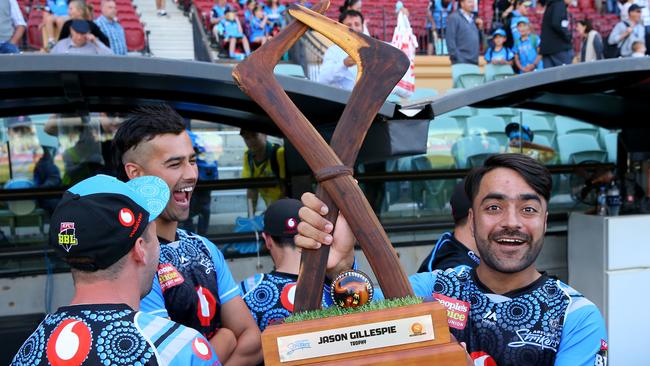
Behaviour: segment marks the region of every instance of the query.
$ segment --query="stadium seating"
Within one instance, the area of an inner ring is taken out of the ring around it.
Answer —
[[[557,141],[559,149],[560,160],[562,164],[578,164],[587,161],[605,162],[607,158],[607,153],[601,149],[595,137],[589,134],[577,133],[570,133],[572,134],[560,135],[558,136]]]
[[[440,116],[440,117],[444,116],[445,117],[452,117],[456,119],[460,123],[462,123],[462,126],[465,126],[467,118],[471,117],[475,115],[476,115],[475,109],[470,107],[461,107],[461,108],[448,112]]]
[[[555,118],[556,128],[558,135],[564,135],[572,133],[578,133],[592,135],[595,139],[598,135],[598,129],[596,126],[571,118],[562,116],[558,116]]]
[[[464,134],[464,124],[462,125],[454,118],[445,116],[436,118],[430,122],[428,132],[429,139],[439,139],[444,141],[448,143],[454,141],[460,137]]]
[[[485,159],[490,156],[499,153],[501,148],[498,140],[492,137],[480,136],[468,136],[459,139],[452,147],[451,152],[455,159],[457,168],[464,169],[482,165]]]
[[[543,116],[535,115],[525,115],[523,121],[523,125],[527,126],[534,132],[535,136],[543,136],[551,143],[547,146],[555,146],[555,143],[557,134],[555,130],[550,126],[547,120]]]
[[[452,74],[452,83],[455,88],[469,88],[483,84],[485,81],[485,77],[480,71],[479,66],[472,64],[455,64],[451,66]]]
[[[495,116],[475,116],[467,119],[467,125],[466,127],[467,135],[483,135],[495,138],[501,146],[506,146],[508,142],[508,139],[505,133],[505,123],[502,118]]]
[[[514,75],[514,72],[511,65],[504,65],[486,64],[484,68],[485,76],[485,81],[487,82],[491,81],[504,79]]]
[[[613,132],[605,135],[604,137],[606,148],[607,154],[607,158],[608,162],[616,163],[617,156],[618,132]]]

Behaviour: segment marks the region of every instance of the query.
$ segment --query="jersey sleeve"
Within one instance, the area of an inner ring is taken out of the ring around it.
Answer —
[[[420,297],[428,297],[432,296],[434,286],[439,270],[431,272],[417,273],[413,275],[409,276],[409,281],[414,291],[414,295]],[[383,291],[379,288],[377,288],[374,293],[373,296],[374,299],[380,300],[384,299]]]
[[[241,177],[244,178],[251,178],[252,176],[251,168],[249,165],[248,158],[248,154],[251,152],[247,149],[244,153],[242,169]]]
[[[280,177],[281,179],[285,179],[286,177],[286,173],[285,152],[285,148],[282,146],[277,149],[276,154],[278,165]]]
[[[584,298],[578,298],[570,307],[564,325],[559,349],[556,357],[555,366],[581,366],[606,365],[607,349],[607,336],[603,318],[595,305]]]
[[[164,299],[161,286],[157,274],[153,280],[152,288],[148,295],[141,300],[140,305],[140,311],[165,318],[169,318]]]
[[[487,63],[491,62],[492,56],[491,58],[493,51],[492,53],[492,48],[488,48],[484,55],[484,58]]]
[[[202,237],[202,239],[210,252],[213,262],[217,278],[217,282],[219,294],[218,295],[222,304],[224,304],[236,296],[240,295],[239,287],[236,283],[221,251],[210,241]]]

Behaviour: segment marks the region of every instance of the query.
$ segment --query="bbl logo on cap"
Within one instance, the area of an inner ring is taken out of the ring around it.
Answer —
[[[60,225],[60,231],[58,235],[58,244],[62,246],[68,253],[71,247],[78,244],[75,234],[75,226],[74,222],[61,222]]]

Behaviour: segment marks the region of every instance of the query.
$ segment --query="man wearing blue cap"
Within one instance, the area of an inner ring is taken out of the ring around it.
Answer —
[[[70,37],[59,40],[51,51],[52,54],[75,54],[98,55],[109,55],[114,53],[111,50],[93,35],[90,32],[90,26],[86,20],[75,19],[77,20],[72,20],[70,27]]]
[[[125,183],[106,175],[97,175],[75,185],[66,192],[50,219],[49,243],[71,268],[75,289],[71,305],[59,308],[55,313],[48,315],[15,355],[12,365],[101,365],[108,360],[115,365],[215,365],[220,363],[208,340],[194,330],[168,320],[138,311],[141,298],[149,292],[158,263],[159,253],[155,219],[163,210],[169,198],[169,190],[165,182],[156,177],[144,176]]]

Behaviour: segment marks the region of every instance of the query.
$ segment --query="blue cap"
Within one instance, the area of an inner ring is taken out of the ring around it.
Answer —
[[[492,35],[494,37],[498,35],[505,37],[506,37],[506,31],[500,28],[496,30],[495,30]]]
[[[528,18],[526,17],[521,17],[516,20],[516,25],[517,25],[521,23],[529,24],[530,23]]]
[[[70,27],[75,31],[82,34],[88,33],[90,32],[90,28],[89,24],[87,20],[76,19],[71,21]]]
[[[97,175],[80,182],[66,191],[52,215],[49,234],[49,244],[73,267],[81,270],[90,271],[107,268],[126,255],[146,229],[148,223],[156,219],[166,207],[170,194],[168,186],[162,179],[152,176],[138,177],[126,183],[108,175]]]

